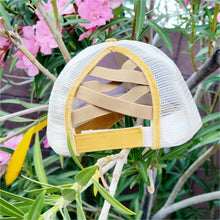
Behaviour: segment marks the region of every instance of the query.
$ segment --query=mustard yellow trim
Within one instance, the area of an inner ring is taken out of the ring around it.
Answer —
[[[78,153],[88,152],[99,151],[115,149],[134,148],[138,147],[143,146],[143,135],[142,128],[140,127],[132,127],[134,128],[115,129],[97,132],[78,134],[74,135],[78,151]]]
[[[148,81],[151,93],[153,105],[153,149],[158,149],[160,146],[160,101],[159,92],[153,75],[150,69],[142,59],[128,49],[118,46],[112,46],[108,47],[99,54],[82,72],[77,79],[73,84],[68,94],[65,106],[65,121],[66,131],[70,133],[70,140],[73,147],[74,153],[78,154],[76,143],[74,138],[74,134],[72,128],[71,112],[72,108],[72,102],[75,96],[78,87],[79,87],[83,80],[92,70],[98,63],[98,62],[108,54],[112,52],[117,52],[121,53],[126,56],[139,66],[138,67],[142,70],[142,71]],[[122,145],[121,150],[123,147]]]

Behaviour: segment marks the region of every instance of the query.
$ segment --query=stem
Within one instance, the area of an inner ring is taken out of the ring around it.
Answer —
[[[127,157],[131,149],[123,149],[120,153],[124,155],[124,157],[120,159],[117,160],[115,168],[113,174],[113,176],[110,187],[109,186],[109,191],[112,196],[114,196],[116,191],[117,187],[121,174],[123,167],[127,160]],[[101,213],[99,217],[99,220],[106,220],[108,216],[111,205],[105,200]]]
[[[192,18],[191,16],[192,22],[192,29],[191,34],[190,47],[190,51],[192,63],[195,70],[196,71],[198,71],[197,67],[195,63],[194,54],[194,41],[195,29],[194,31],[195,27],[195,24],[193,16],[194,16],[195,12],[195,4],[193,0],[192,5]]]
[[[219,0],[219,4],[216,3],[215,7],[214,14],[210,30],[211,34],[215,32],[216,28],[217,18],[218,12],[219,14],[220,4],[220,0]],[[208,45],[208,57],[210,57],[212,53],[212,42],[213,42],[211,38],[209,38]]]
[[[39,111],[43,111],[48,109],[48,105],[41,105],[43,106],[38,106],[33,108],[27,109],[20,111],[4,116],[0,117],[0,122],[3,122],[12,118],[28,114]]]
[[[216,192],[207,193],[189,198],[182,201],[169,206],[165,208],[163,208],[156,214],[152,217],[152,220],[157,220],[164,219],[167,215],[176,211],[183,208],[200,203],[212,200],[215,200],[220,199],[220,191],[214,191]]]
[[[194,172],[197,168],[201,165],[212,155],[219,150],[220,146],[220,142],[219,142],[216,144],[208,150],[193,163],[185,172],[178,181],[170,195],[164,206],[164,208],[168,206],[173,203],[173,202],[177,196],[179,191],[187,180]]]
[[[48,117],[46,116],[45,116],[41,118],[36,120],[36,121],[23,128],[16,132],[12,135],[7,137],[1,138],[0,139],[0,144],[1,144],[10,139],[13,137],[17,136],[18,135],[25,132],[26,131],[37,124],[43,121]]]
[[[5,30],[0,29],[0,36],[2,36],[6,38],[12,42],[14,46],[26,56],[41,72],[51,80],[55,83],[56,77],[48,71],[45,67],[41,65],[37,59],[30,53],[24,45],[22,40],[18,33],[15,33],[11,31]],[[10,38],[7,34],[7,31],[10,35]]]
[[[59,21],[58,17],[58,13],[56,0],[51,0],[51,1],[53,8],[54,17],[55,19],[56,28],[59,32],[61,30]]]
[[[216,94],[214,99],[213,104],[210,110],[210,114],[212,114],[213,113],[216,106],[219,100],[220,90],[219,88]]]
[[[135,9],[135,13],[133,21],[132,31],[132,35],[131,39],[134,40],[135,40],[136,23],[137,15],[138,8],[139,0],[136,1]]]
[[[38,1],[35,5],[37,9],[40,13],[46,23],[52,34],[54,39],[58,45],[59,48],[66,62],[69,62],[71,59],[71,57],[65,45],[61,36],[61,32],[54,27],[54,24],[51,19],[47,12],[44,9],[41,3],[39,2]]]
[[[217,49],[215,53],[204,62],[204,64],[202,64],[198,71],[194,73],[193,74],[186,82],[188,87],[191,91],[199,85],[201,81],[202,81],[206,78],[212,73],[217,70],[220,66],[220,49]]]

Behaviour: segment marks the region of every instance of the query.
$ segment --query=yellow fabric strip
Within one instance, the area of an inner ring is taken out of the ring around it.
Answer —
[[[124,116],[123,114],[115,113],[117,112],[113,112],[106,115],[95,118],[92,120],[79,126],[75,128],[75,130],[77,134],[81,133],[82,130],[89,130],[106,129],[112,127],[115,123],[122,119]]]
[[[116,129],[105,131],[90,133],[78,134],[74,135],[78,153],[89,152],[107,150],[113,149],[134,148],[138,147],[143,146],[143,136],[141,127],[132,127],[134,128]]]
[[[122,65],[121,69],[135,69],[137,67],[137,63],[136,65],[133,61],[129,59],[130,60],[128,60]]]
[[[89,105],[75,110],[75,111],[72,112],[72,121],[74,125],[79,124],[85,121],[87,121],[100,116],[111,113],[109,112],[111,111],[103,108],[96,107],[98,106]],[[145,94],[149,92],[149,86],[137,85],[136,86],[132,88],[132,89],[125,94],[124,94],[117,98],[131,102],[135,102],[137,100]],[[147,119],[151,120],[152,118],[152,114],[149,114]],[[113,112],[117,112],[116,108]],[[77,92],[76,96],[76,98],[78,94]]]
[[[82,85],[91,89],[93,89],[100,92],[108,92],[118,88],[121,84],[122,83],[114,82],[109,83],[103,84],[105,83],[101,83],[98,81],[89,81],[82,83]]]
[[[77,92],[77,93],[76,97],[91,104],[105,109],[108,110],[135,117],[145,119],[149,119],[147,118],[152,117],[152,113],[153,109],[152,106],[142,105],[130,102],[125,100],[119,99],[106,95],[97,92],[91,89],[81,86],[80,86]]]
[[[90,73],[89,75],[100,78],[112,81],[121,82],[127,82],[139,84],[146,85],[148,84],[146,80],[146,78],[142,72],[134,70],[122,69],[119,70],[115,69],[111,69],[103,67],[96,66]]]

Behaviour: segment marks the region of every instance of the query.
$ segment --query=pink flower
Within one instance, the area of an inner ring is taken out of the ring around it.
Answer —
[[[62,11],[62,10],[68,1],[69,0],[58,0],[56,1],[57,5],[58,13],[62,15],[72,14],[76,12],[75,11],[73,5],[74,4],[70,4],[65,8],[66,9]],[[48,1],[48,3],[46,3],[42,1],[43,6],[46,11],[53,11],[53,8],[51,2]]]
[[[52,48],[56,48],[57,46],[57,44],[52,35],[48,27],[44,21],[42,20],[39,20],[35,26],[36,30],[36,39],[40,47],[40,51],[45,54],[51,54],[52,52]]]
[[[92,33],[91,29],[85,32],[80,35],[78,40],[81,41],[85,38],[88,38],[91,34]]]
[[[0,67],[4,67],[4,60],[3,60],[6,53],[12,46],[12,43],[8,40],[5,38],[1,36],[0,37]],[[2,23],[0,23],[0,28],[3,29],[4,29],[4,25],[3,27]]]
[[[46,148],[46,149],[50,147],[50,145],[48,143],[48,139],[46,137],[44,141],[43,140],[44,148]]]
[[[122,3],[122,0],[101,0],[102,4],[104,5],[108,5],[111,9],[115,9],[119,7]]]
[[[0,179],[5,172],[5,166],[9,163],[11,156],[11,154],[4,151],[0,151]],[[8,148],[14,150],[16,149],[18,144],[19,144],[23,137],[23,134],[21,134],[12,138],[7,141],[6,141],[3,143],[5,144],[0,146],[2,147]],[[12,131],[7,134],[7,137],[12,135],[15,133]]]
[[[189,0],[184,0],[184,1],[187,7],[189,4]]]
[[[217,16],[217,21],[220,22],[220,11]]]
[[[112,11],[108,5],[104,4],[103,3],[102,1],[98,0],[92,0],[94,1],[88,0],[86,0],[78,4],[78,10],[79,16],[83,19],[85,19],[91,22],[92,23],[83,23],[80,25],[88,29],[95,27],[100,26],[107,24],[105,23],[111,20],[110,19],[114,17],[112,13]]]
[[[26,26],[22,28],[24,38],[22,39],[25,46],[31,54],[32,54],[35,58],[39,50],[39,47],[37,39],[36,39],[34,26]],[[19,58],[18,63],[17,61],[16,65],[18,68],[27,69],[28,73],[29,76],[33,76],[37,75],[39,71],[37,67],[21,52],[19,51],[15,53],[14,56],[15,57]]]

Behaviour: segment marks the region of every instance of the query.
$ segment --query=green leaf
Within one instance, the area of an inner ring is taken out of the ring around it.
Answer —
[[[137,41],[138,40],[142,40],[140,39],[149,31],[151,27],[149,25],[145,27],[142,31],[138,37]],[[162,20],[165,16],[163,15],[154,20],[155,23],[157,23]]]
[[[136,0],[137,8],[137,12],[136,17],[137,15],[136,22],[136,39],[138,39],[141,32],[143,28],[144,24],[145,17],[146,11],[146,0]]]
[[[100,34],[101,33],[102,33],[107,29],[117,24],[122,23],[124,26],[124,24],[126,21],[130,21],[130,22],[132,21],[131,18],[126,18],[122,17],[124,18],[119,18],[111,20],[109,23],[97,29],[90,35],[89,40],[93,39],[95,36],[99,36]]]
[[[4,103],[17,104],[21,105],[26,108],[31,108],[35,107],[42,106],[42,104],[31,103],[27,102],[17,99],[4,99],[6,100],[1,100],[0,103]]]
[[[66,189],[62,189],[61,192],[61,193],[65,200],[70,201],[74,201],[76,198],[76,193],[77,193],[75,189],[69,188],[64,188]]]
[[[33,155],[35,169],[38,179],[40,182],[48,184],[46,183],[48,183],[44,168],[43,164],[41,151],[39,139],[39,135],[37,131],[35,136],[34,153],[34,157]]]
[[[69,214],[68,210],[66,206],[64,206],[62,211],[62,209],[60,209],[60,212],[63,218],[63,220],[71,220],[71,218]]]
[[[72,158],[77,165],[80,169],[83,169],[83,167],[76,156],[74,152],[71,144],[69,132],[67,134],[67,143],[69,151],[72,157]]]
[[[165,44],[169,50],[172,55],[173,53],[173,49],[172,44],[169,37],[168,36],[165,30],[162,29],[159,25],[152,21],[148,19],[146,19],[146,21],[149,25],[149,26],[155,30],[164,42]]]
[[[35,200],[32,205],[29,212],[28,213],[28,217],[26,218],[31,219],[38,219],[40,217],[42,209],[44,205],[45,191],[43,191]]]
[[[81,196],[79,192],[78,195],[76,198],[77,213],[77,219],[84,220],[86,220],[86,218],[82,207]]]
[[[186,144],[181,146],[180,146],[173,149],[169,152],[160,158],[158,161],[159,162],[169,159],[173,159],[182,158],[182,155],[185,151],[187,147],[188,149],[188,144]]]
[[[91,23],[91,22],[85,19],[76,19],[78,18],[75,19],[67,20],[67,22],[63,23],[63,26],[76,24],[81,23]]]
[[[118,201],[107,192],[96,180],[92,179],[93,182],[95,186],[103,198],[116,209],[120,212],[127,215],[134,215],[136,214],[132,211],[128,209],[124,206]]]
[[[196,57],[199,57],[207,53],[208,51],[208,47],[205,47],[201,49],[196,55]]]
[[[0,12],[2,16],[3,18],[4,16],[5,22],[9,31],[12,31],[12,29],[9,17],[8,18],[8,14],[5,10],[3,6],[3,3],[0,3]]]
[[[150,186],[150,179],[149,179],[147,171],[148,167],[146,166],[146,162],[141,160],[136,162],[139,170],[139,172],[141,176],[141,177],[145,183],[149,186]]]
[[[6,147],[0,147],[0,150],[8,153],[13,154],[14,150]]]
[[[10,65],[9,72],[10,74],[14,66],[18,59],[19,58],[13,57],[11,62]]]
[[[1,215],[3,215],[13,217],[17,217],[23,219],[23,217],[24,213],[18,208],[11,204],[7,201],[0,197],[0,207]]]
[[[34,200],[28,198],[22,197],[18,195],[11,193],[7,191],[1,190],[0,188],[0,195],[8,198],[11,199],[24,202],[32,203]]]
[[[217,132],[213,132],[211,133],[206,135],[200,142],[201,143],[196,144],[194,147],[189,150],[189,152],[190,152],[207,144],[215,143],[216,142],[220,140],[220,131],[215,131]]]
[[[22,117],[14,117],[9,119],[8,120],[8,121],[19,122],[32,122],[35,120],[31,119],[30,119]],[[9,115],[11,114],[1,110],[0,113],[0,117],[8,115]]]
[[[141,175],[139,174],[137,175],[135,175],[131,177],[133,179],[131,180],[130,189],[131,189],[140,181],[141,177]]]
[[[217,75],[213,75],[213,76],[208,78],[208,79],[203,80],[202,83],[206,83],[204,84],[209,83],[212,82],[210,83],[219,82],[220,80],[220,76],[218,73]]]
[[[219,120],[220,118],[220,112],[217,112],[206,116],[203,118],[202,119],[202,123],[204,124],[210,121],[215,120]]]
[[[76,182],[83,187],[84,186],[87,184],[95,173],[95,172],[98,168],[99,166],[97,165],[93,165],[95,166],[91,166],[84,169],[79,172],[75,177]]]
[[[220,123],[218,122],[214,124],[212,124],[199,130],[194,138],[199,138],[204,136],[205,135],[210,133],[214,131],[220,130]]]

